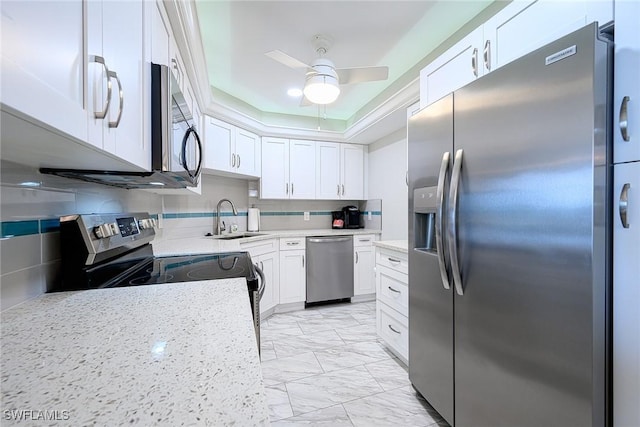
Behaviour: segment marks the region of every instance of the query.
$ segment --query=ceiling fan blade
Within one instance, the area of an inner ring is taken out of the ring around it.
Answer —
[[[335,69],[338,75],[339,83],[344,84],[356,83],[372,81],[385,80],[388,78],[388,67],[384,66],[378,67],[363,67],[349,68]]]
[[[291,68],[296,69],[305,69],[312,67],[298,60],[279,50],[273,50],[265,53],[265,55]]]

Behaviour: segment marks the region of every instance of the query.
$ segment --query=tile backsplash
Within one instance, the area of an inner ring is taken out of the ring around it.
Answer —
[[[261,230],[297,229],[329,229],[332,221],[331,211],[339,210],[346,205],[355,205],[364,211],[364,228],[381,229],[381,201],[311,200],[262,200],[255,197],[260,182],[208,175],[202,175],[202,195],[163,195],[141,190],[126,190],[53,176],[40,174],[35,168],[0,161],[0,218],[2,227],[0,241],[0,311],[46,292],[60,278],[59,216],[77,213],[95,213],[143,211],[158,215],[160,225],[155,239],[170,239],[200,236],[214,232],[216,205],[220,199],[227,198],[234,202],[238,215],[234,216],[228,202],[221,205],[221,216],[227,228],[236,223],[240,232],[247,229],[247,209],[252,206],[261,209]],[[310,213],[308,222],[304,220],[304,212]]]

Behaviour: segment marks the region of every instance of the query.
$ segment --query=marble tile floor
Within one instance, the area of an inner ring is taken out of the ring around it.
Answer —
[[[274,315],[262,322],[261,328],[262,366],[272,426],[433,426],[443,427],[448,425],[412,387],[408,378],[407,367],[390,352],[377,337],[375,329],[375,302],[330,304],[299,311]]]

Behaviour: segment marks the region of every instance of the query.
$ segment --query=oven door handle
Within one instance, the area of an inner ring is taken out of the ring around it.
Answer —
[[[266,285],[266,280],[264,274],[264,273],[260,267],[256,264],[254,264],[256,271],[260,278],[260,286],[258,292],[258,296],[259,300],[261,300],[265,291]]]

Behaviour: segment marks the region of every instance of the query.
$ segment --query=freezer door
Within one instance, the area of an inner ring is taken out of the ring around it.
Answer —
[[[453,96],[449,95],[424,109],[409,120],[408,134],[409,184],[409,368],[409,377],[414,386],[449,423],[453,424],[453,295],[448,283],[446,248],[437,242],[436,230],[443,225],[438,223],[437,207],[441,204],[429,200],[445,194],[449,181],[450,155],[453,145]],[[446,198],[441,203],[446,206]],[[438,253],[444,258],[438,259]],[[439,267],[442,263],[444,271]]]
[[[486,76],[455,93],[454,135],[456,151],[463,150],[457,200],[449,200],[450,209],[458,208],[456,226],[462,297],[455,293],[455,427],[480,426],[605,426],[606,320],[607,267],[608,197],[610,184],[607,171],[607,44],[596,39],[597,25],[590,25]]]

